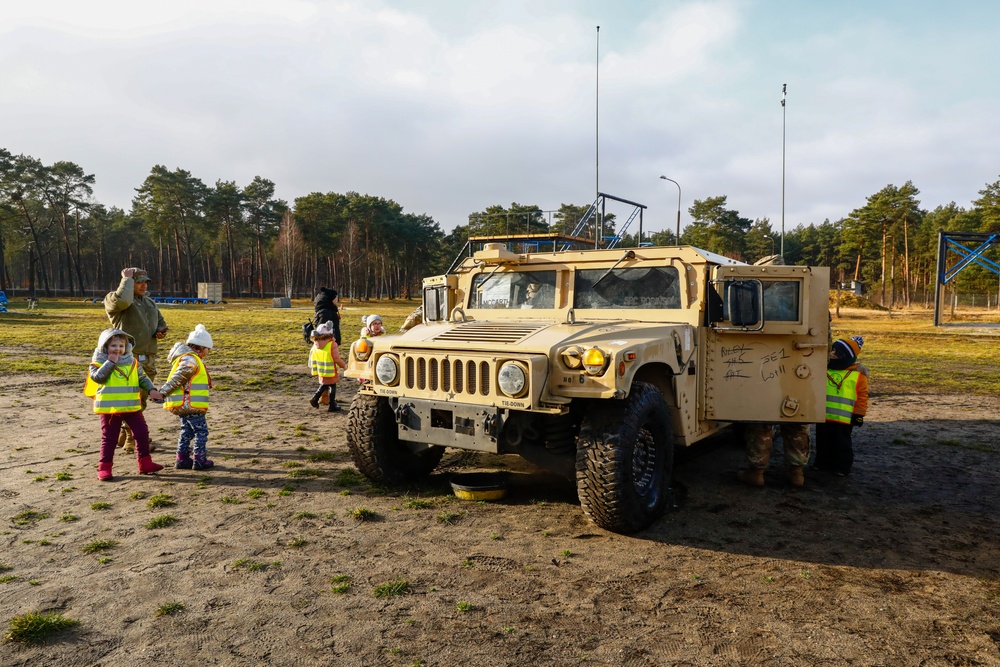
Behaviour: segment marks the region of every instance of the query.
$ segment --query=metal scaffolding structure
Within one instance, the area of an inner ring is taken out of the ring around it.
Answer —
[[[934,326],[940,326],[941,302],[944,285],[952,281],[964,269],[974,264],[986,269],[991,272],[1000,275],[1000,264],[985,256],[988,251],[1000,245],[1000,233],[950,232],[941,230],[939,234],[935,293]],[[958,255],[958,260],[948,268],[949,250]],[[973,248],[970,244],[976,244]]]

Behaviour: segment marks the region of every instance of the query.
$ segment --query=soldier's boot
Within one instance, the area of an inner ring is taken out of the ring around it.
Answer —
[[[750,486],[759,487],[765,487],[764,472],[764,468],[748,468],[737,472],[737,478],[742,482]]]
[[[130,429],[123,428],[118,440],[122,445],[125,452],[131,454],[135,453],[136,443],[133,435]]]
[[[793,465],[789,466],[788,475],[789,480],[792,486],[796,488],[802,488],[804,485],[804,471],[803,466],[797,466]]]

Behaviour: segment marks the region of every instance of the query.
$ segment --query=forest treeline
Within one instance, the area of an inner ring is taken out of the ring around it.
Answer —
[[[48,296],[101,294],[117,284],[123,266],[143,266],[152,273],[154,291],[169,295],[195,295],[197,282],[222,283],[225,296],[307,295],[328,284],[351,298],[396,298],[416,295],[423,277],[445,272],[471,236],[553,233],[603,238],[623,246],[638,245],[638,223],[609,214],[579,225],[589,205],[563,204],[558,210],[544,211],[536,205],[494,205],[469,214],[467,223],[445,233],[429,215],[408,213],[393,199],[353,192],[312,193],[296,198],[291,204],[275,197],[275,183],[258,175],[245,185],[219,179],[211,186],[184,170],[155,165],[137,189],[129,210],[104,206],[92,196],[96,177],[71,161],[50,164],[0,148],[0,289]],[[887,185],[841,220],[798,225],[784,234],[785,263],[830,266],[833,283],[861,282],[880,303],[907,303],[925,297],[935,284],[938,231],[1000,232],[1000,181],[986,185],[968,210],[951,203],[929,211],[921,207],[918,189],[909,181],[900,186]],[[781,251],[782,237],[767,218],[751,219],[728,207],[726,195],[694,201],[688,212],[692,220],[682,230],[680,241],[749,263]],[[998,293],[997,275],[974,265],[954,281],[961,292]],[[674,230],[644,232],[642,242],[668,246],[676,242]]]

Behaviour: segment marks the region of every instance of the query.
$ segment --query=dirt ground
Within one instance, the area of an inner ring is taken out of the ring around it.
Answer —
[[[996,428],[1000,399],[980,396],[875,395],[865,427],[856,431],[856,472],[845,479],[810,471],[804,491],[788,487],[776,454],[763,491],[737,486],[734,473],[742,463],[742,449],[729,436],[681,453],[675,467],[676,507],[648,530],[628,537],[601,531],[582,515],[572,487],[513,459],[450,453],[428,483],[409,489],[376,489],[354,476],[344,437],[345,413],[328,415],[307,406],[312,383],[297,366],[274,374],[273,391],[217,391],[212,396],[210,452],[218,467],[206,472],[166,469],[159,476],[136,476],[134,461],[120,453],[112,484],[96,481],[99,426],[76,382],[41,376],[6,377],[0,396],[3,457],[0,461],[0,565],[0,622],[28,612],[55,611],[81,623],[42,647],[0,642],[1,665],[279,665],[416,666],[629,665],[1000,665],[1000,440]],[[458,500],[450,494],[449,477],[459,470],[495,470],[504,465],[516,482],[506,499],[485,504]],[[154,408],[147,414],[160,463],[171,463],[177,419]],[[408,591],[399,597],[376,597],[376,588],[394,582]],[[106,551],[85,554],[84,547],[101,539],[117,543]],[[167,514],[179,520],[169,527],[148,528],[149,520]],[[166,493],[175,505],[150,510],[149,499]],[[221,376],[220,384],[239,385],[239,375]],[[158,614],[173,603],[176,614]]]

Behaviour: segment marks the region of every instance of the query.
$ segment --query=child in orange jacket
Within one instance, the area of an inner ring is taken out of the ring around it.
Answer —
[[[849,339],[838,339],[831,347],[827,375],[826,421],[816,426],[816,453],[814,467],[843,477],[849,474],[853,465],[854,456],[852,440],[853,427],[862,427],[868,404],[868,386],[867,369],[860,369],[857,359],[864,341],[859,335]]]
[[[308,363],[312,375],[319,378],[319,387],[310,400],[310,406],[317,408],[325,392],[329,391],[329,403],[328,412],[336,412],[341,411],[336,402],[336,385],[342,376],[338,369],[346,369],[346,365],[339,355],[339,347],[335,339],[335,328],[332,321],[328,321],[317,327],[311,334],[313,345],[310,350]]]

